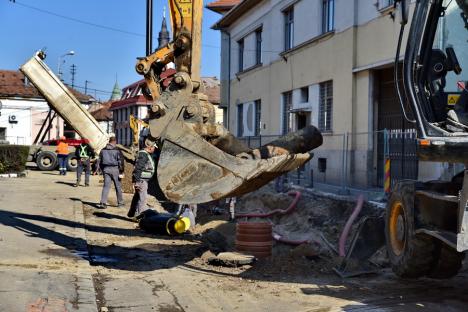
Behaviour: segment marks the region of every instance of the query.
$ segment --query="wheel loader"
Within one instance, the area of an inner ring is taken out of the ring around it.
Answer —
[[[466,86],[468,65],[468,0],[415,0],[414,9],[403,61],[403,68],[400,74],[400,49],[410,10],[410,0],[396,1],[401,23],[401,27],[395,63],[395,82],[404,118],[416,127],[419,159],[427,161],[460,163],[465,165],[465,169],[453,177],[452,181],[399,181],[394,187],[387,205],[385,230],[388,255],[394,272],[400,277],[413,278],[426,276],[434,278],[448,278],[457,274],[461,267],[468,245],[468,172],[466,168],[468,161],[468,93]],[[403,88],[397,83],[400,75],[403,82]]]
[[[310,151],[322,144],[322,135],[315,127],[309,126],[256,149],[251,149],[246,146],[221,125],[216,123],[214,106],[208,102],[200,76],[201,33],[203,4],[203,0],[169,0],[169,4],[173,35],[173,40],[153,53],[148,41],[152,38],[151,32],[147,33],[147,55],[138,59],[135,71],[144,76],[146,87],[143,93],[151,102],[148,119],[149,133],[147,140],[156,141],[160,150],[155,179],[162,199],[179,204],[197,204],[240,195],[257,189],[280,175],[296,169],[311,159],[312,155]],[[56,112],[83,137],[89,140],[90,146],[98,153],[107,143],[108,135],[101,129],[96,121],[79,103],[73,95],[45,64],[45,52],[39,51],[26,63],[20,69],[41,93]],[[128,162],[134,161],[137,149],[119,146]]]

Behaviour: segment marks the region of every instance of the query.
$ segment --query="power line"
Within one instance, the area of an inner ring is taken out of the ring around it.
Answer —
[[[13,3],[42,13],[58,17],[64,19],[87,25],[120,33],[124,33],[130,35],[142,37],[146,37],[144,36],[146,35],[138,33],[112,27],[104,25],[94,23],[78,19],[73,17],[67,16],[46,10],[36,7],[32,6],[22,3],[15,1],[11,3]]]

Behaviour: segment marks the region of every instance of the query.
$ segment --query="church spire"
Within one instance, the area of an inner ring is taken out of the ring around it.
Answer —
[[[169,30],[168,32],[167,25],[165,15],[165,6],[163,12],[163,17],[162,21],[161,30],[159,33],[158,40],[158,49],[161,48],[169,43],[170,37]]]
[[[116,80],[114,86],[110,99],[110,101],[120,100],[122,93],[117,81],[117,77],[116,75]]]

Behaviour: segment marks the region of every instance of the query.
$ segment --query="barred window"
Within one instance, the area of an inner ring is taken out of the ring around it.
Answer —
[[[333,102],[333,81],[328,81],[320,84],[320,96],[319,119],[319,129],[324,132],[332,132],[332,124]]]
[[[288,91],[288,92],[283,93],[282,97],[283,97],[283,106],[282,127],[282,134],[286,134],[290,132],[291,130],[292,123],[291,122],[291,113],[290,113],[292,106],[292,91]]]

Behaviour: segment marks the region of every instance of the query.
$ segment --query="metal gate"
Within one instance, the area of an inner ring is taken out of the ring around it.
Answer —
[[[377,126],[378,130],[377,141],[377,185],[381,187],[384,185],[384,162],[386,158],[385,152],[387,152],[391,163],[390,167],[391,181],[392,186],[398,181],[404,179],[417,179],[418,175],[418,160],[416,151],[417,147],[417,134],[413,125],[404,119],[396,92],[393,77],[393,68],[389,68],[375,71],[377,93],[377,108],[378,115]]]

